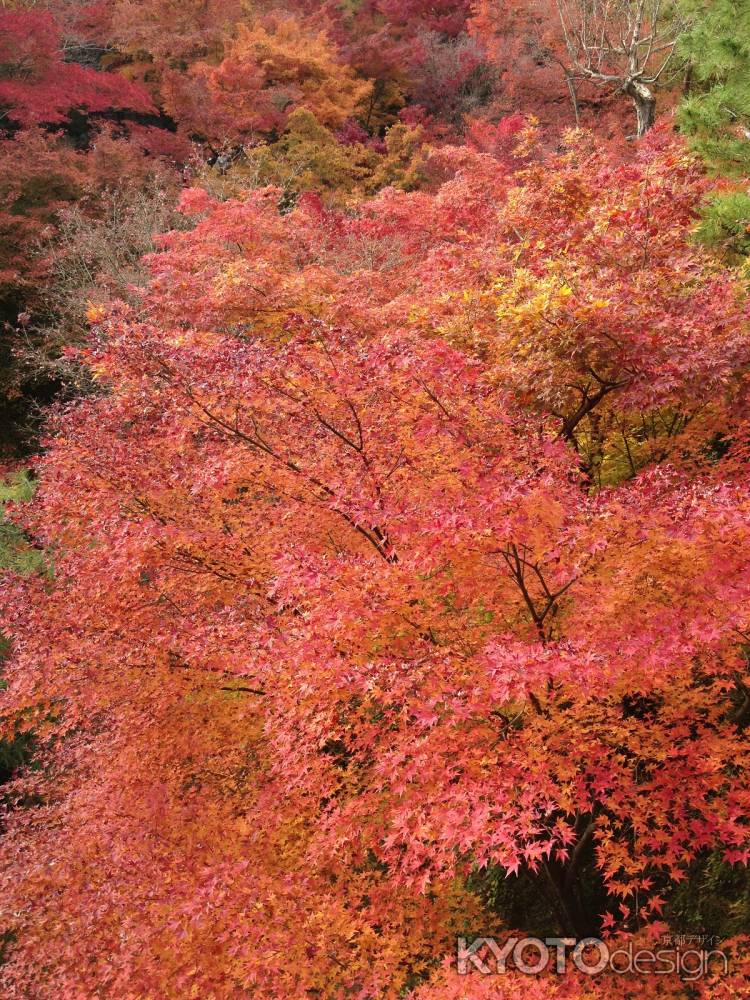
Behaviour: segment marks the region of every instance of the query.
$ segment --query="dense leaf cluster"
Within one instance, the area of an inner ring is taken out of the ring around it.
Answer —
[[[6,1000],[345,1000],[521,1000],[737,1000],[750,983],[750,327],[744,7],[731,3],[575,0],[464,4],[407,0],[272,5],[206,0],[81,3],[6,3],[0,16],[0,411],[3,455],[0,499],[0,990]],[[714,961],[701,978],[612,973],[461,974],[454,959],[459,936],[602,936],[614,946],[659,947],[666,933],[710,935],[732,960],[727,973]]]

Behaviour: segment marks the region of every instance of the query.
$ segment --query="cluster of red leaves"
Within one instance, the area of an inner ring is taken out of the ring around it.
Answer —
[[[163,128],[136,126],[132,144],[122,128],[116,138],[86,118],[102,113],[151,114],[157,111],[146,89],[121,74],[102,71],[67,59],[61,17],[56,21],[48,11],[20,9],[0,12],[0,235],[0,322],[14,323],[18,314],[31,316],[50,261],[40,251],[40,246],[53,235],[60,208],[73,201],[96,214],[96,200],[103,190],[125,183],[134,184],[150,170],[142,154],[174,160],[188,155]],[[88,122],[88,143],[79,141],[77,149],[66,134],[75,112]]]
[[[39,796],[39,807],[7,809],[0,851],[4,927],[16,936],[9,962],[0,972],[8,998],[149,997],[396,997],[433,974],[421,997],[684,995],[678,982],[588,980],[470,980],[436,967],[461,932],[492,919],[463,887],[470,871],[547,872],[561,924],[575,933],[582,917],[574,889],[589,846],[609,900],[601,925],[630,933],[658,926],[666,895],[702,850],[716,850],[733,865],[750,859],[750,759],[744,731],[750,702],[750,483],[746,466],[748,305],[743,276],[693,245],[690,234],[706,181],[672,138],[657,130],[632,163],[614,165],[582,139],[543,160],[524,133],[516,174],[485,153],[449,148],[433,155],[446,180],[434,194],[385,191],[352,214],[326,210],[311,196],[281,215],[274,189],[218,204],[197,190],[183,200],[195,229],[168,235],[150,262],[152,281],[140,307],[95,317],[97,337],[83,359],[108,391],[61,414],[41,465],[42,487],[26,528],[50,552],[51,576],[6,583],[2,611],[14,647],[4,708],[7,731],[33,727],[50,767],[10,787],[8,805]],[[743,989],[739,972],[712,995],[730,997]]]
[[[148,93],[140,86],[119,75],[105,73],[63,60],[60,29],[51,15],[45,11],[21,11],[0,12],[0,117],[23,126],[64,123],[72,109],[94,112],[122,109],[147,113],[155,110]]]

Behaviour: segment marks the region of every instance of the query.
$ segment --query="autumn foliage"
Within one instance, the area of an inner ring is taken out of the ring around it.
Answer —
[[[171,74],[166,82],[166,108],[190,129],[220,144],[225,140],[248,141],[255,136],[281,131],[291,112],[298,108],[309,110],[323,127],[340,127],[367,98],[371,86],[364,81],[357,81],[350,67],[337,61],[335,52],[323,33],[305,32],[294,18],[278,17],[249,29],[240,24],[238,35],[217,67],[204,62],[195,63],[187,75]]]
[[[1,15],[0,100],[6,130],[0,142],[0,280],[4,408],[25,431],[28,473],[2,466],[0,552],[0,991],[6,1000],[389,1000],[657,1000],[737,1000],[750,984],[750,476],[750,301],[741,244],[706,246],[707,202],[717,194],[739,198],[735,182],[715,180],[666,119],[626,143],[619,108],[582,84],[571,104],[564,38],[536,4],[477,5],[388,2],[253,7],[151,2],[14,6]],[[658,948],[665,932],[710,932],[730,961],[698,978],[577,970],[466,976],[455,961],[458,938],[553,936]],[[42,356],[47,408],[38,440],[22,405],[40,386],[23,373]],[[563,128],[576,113],[594,129]]]
[[[124,108],[142,112],[154,110],[147,93],[141,88],[120,77],[101,73],[86,67],[64,61],[59,28],[49,13],[32,11],[11,11],[0,14],[0,103],[6,119],[19,125],[56,124],[65,121],[71,109],[93,112]]]
[[[197,225],[168,237],[150,262],[151,286],[139,309],[92,315],[96,335],[83,360],[108,391],[58,417],[28,532],[50,551],[51,574],[10,584],[4,614],[14,641],[11,725],[32,727],[55,766],[10,785],[9,803],[37,794],[45,805],[8,813],[3,888],[16,942],[4,972],[11,995],[181,995],[394,996],[421,980],[464,928],[492,921],[481,886],[496,870],[552,885],[551,907],[565,933],[638,932],[660,920],[670,893],[701,852],[718,850],[730,866],[748,861],[747,663],[748,501],[744,464],[747,300],[740,274],[690,244],[690,228],[706,181],[675,141],[659,132],[628,165],[614,167],[583,138],[543,161],[526,136],[526,167],[513,174],[489,155],[449,149],[438,155],[446,179],[433,194],[386,191],[351,215],[325,209],[312,196],[280,215],[274,189],[220,204],[195,190],[182,200]],[[418,996],[453,996],[439,973]],[[598,897],[595,912],[582,901],[584,870]],[[716,454],[719,425],[729,444]]]

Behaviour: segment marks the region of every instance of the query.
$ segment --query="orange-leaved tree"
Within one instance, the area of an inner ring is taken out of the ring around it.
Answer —
[[[439,964],[461,934],[494,927],[492,884],[519,881],[545,898],[557,933],[656,933],[675,886],[706,851],[740,867],[750,859],[750,764],[745,728],[750,720],[750,496],[747,469],[747,303],[742,275],[694,247],[690,235],[706,182],[673,139],[656,131],[630,165],[613,165],[581,139],[539,167],[528,144],[517,171],[486,154],[447,149],[433,155],[446,180],[434,193],[385,191],[355,213],[328,210],[310,196],[282,215],[274,189],[218,205],[197,190],[184,198],[196,228],[169,236],[150,262],[152,283],[140,306],[92,314],[93,340],[83,359],[106,392],[60,414],[42,463],[40,496],[24,519],[27,532],[50,553],[47,574],[6,584],[2,618],[14,642],[3,709],[7,730],[33,730],[49,768],[20,776],[7,794],[2,872],[4,928],[14,939],[1,974],[10,997],[346,997],[485,997],[484,979],[469,985]],[[574,975],[558,982],[509,977],[504,996],[685,996],[679,981],[615,976],[595,983]]]
[[[371,84],[356,77],[323,31],[307,28],[295,17],[274,15],[249,26],[238,24],[237,37],[226,46],[221,61],[215,64],[205,61],[194,63],[187,73],[173,72],[167,75],[164,86],[166,109],[187,129],[219,145],[223,142],[246,142],[259,135],[281,132],[292,110],[303,108],[313,113],[321,125],[335,128],[351,117],[369,94]]]

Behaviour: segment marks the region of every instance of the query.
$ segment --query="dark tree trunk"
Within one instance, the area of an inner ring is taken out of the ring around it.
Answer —
[[[654,125],[656,100],[650,88],[639,80],[629,80],[624,89],[635,105],[637,121],[637,128],[636,137],[641,138]]]

